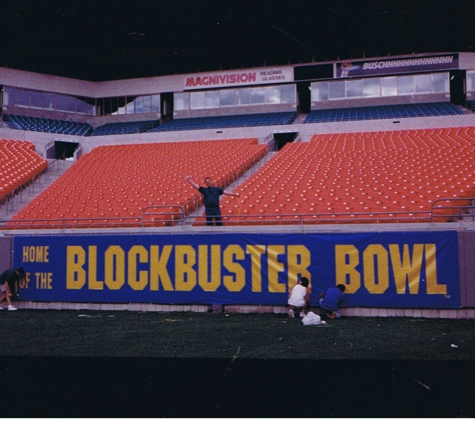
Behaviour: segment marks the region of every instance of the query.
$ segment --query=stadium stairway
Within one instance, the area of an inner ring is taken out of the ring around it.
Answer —
[[[308,113],[298,113],[294,120],[293,120],[292,124],[303,124],[305,121],[308,115]]]
[[[200,202],[200,194],[184,179],[185,171],[200,181],[207,175],[211,176],[215,182],[228,185],[263,157],[267,153],[268,145],[258,144],[257,138],[242,138],[230,140],[171,143],[161,143],[109,146],[102,146],[94,149],[80,159],[76,165],[68,169],[58,180],[19,211],[10,221],[5,224],[6,228],[14,227],[29,228],[33,227],[90,228],[121,226],[142,226],[142,218],[146,207],[146,226],[170,226],[175,224],[175,220],[181,219],[176,210],[169,207],[182,206],[186,212],[192,212]]]
[[[21,209],[48,187],[66,171],[70,167],[75,163],[71,161],[61,160],[48,160],[48,170],[33,182],[18,193],[9,201],[4,204],[0,204],[0,226],[3,226],[7,220],[8,221]]]

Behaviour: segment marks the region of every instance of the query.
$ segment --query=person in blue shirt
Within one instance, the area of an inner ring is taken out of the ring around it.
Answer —
[[[233,193],[218,187],[213,186],[212,181],[210,177],[206,177],[204,180],[206,187],[202,187],[193,181],[192,181],[190,176],[185,176],[186,180],[203,195],[203,202],[205,207],[206,225],[209,226],[213,226],[213,218],[217,226],[222,226],[221,211],[220,212],[219,198],[222,194],[238,197],[241,195],[238,193]]]
[[[341,317],[339,309],[343,301],[343,294],[345,290],[345,285],[339,284],[335,287],[329,288],[325,294],[320,294],[320,305],[322,313],[322,318],[328,318],[332,319]]]

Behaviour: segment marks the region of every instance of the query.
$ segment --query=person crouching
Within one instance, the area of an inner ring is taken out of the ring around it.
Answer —
[[[309,287],[309,281],[307,277],[302,277],[299,283],[292,288],[289,294],[288,299],[288,303],[289,309],[288,313],[289,317],[294,318],[295,316],[295,311],[300,312],[300,317],[305,317],[305,311],[309,304],[310,291]]]
[[[341,316],[339,308],[341,307],[343,300],[343,294],[346,288],[344,284],[339,284],[335,287],[332,287],[328,289],[326,293],[320,295],[320,299],[321,315],[322,319],[330,318],[328,319],[340,318]]]

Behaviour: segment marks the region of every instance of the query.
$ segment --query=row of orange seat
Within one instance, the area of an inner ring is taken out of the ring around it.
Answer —
[[[26,228],[36,221],[33,225],[71,227],[113,225],[124,226],[141,224],[143,213],[147,213],[146,220],[157,225],[171,225],[175,219],[183,217],[183,210],[190,214],[199,203],[200,195],[184,178],[188,174],[199,184],[208,175],[219,185],[227,185],[241,175],[265,155],[268,149],[266,145],[259,144],[256,138],[229,140],[142,144],[97,147],[89,153],[84,155],[54,183],[16,214],[8,226]]]
[[[12,140],[0,139],[0,200],[11,194],[20,187],[28,182],[43,171],[47,169],[47,161],[35,152],[35,148],[33,142]]]
[[[302,218],[316,222],[339,216],[348,219],[381,216],[373,221],[402,219],[411,221],[428,219],[434,200],[442,204],[441,198],[472,198],[475,194],[475,140],[475,128],[470,127],[436,129],[316,135],[307,143],[288,144],[270,161],[237,189],[243,196],[238,203],[233,199],[224,198],[222,202],[223,214],[231,221],[236,214],[248,216],[245,220],[239,217],[234,219],[239,222],[255,220],[273,224],[283,214],[302,215],[294,221],[302,223]],[[467,205],[462,200],[456,204]]]
[[[337,221],[379,222],[392,221],[427,221],[435,201],[454,198],[458,200],[472,198],[475,194],[475,140],[475,127],[316,135],[308,142],[288,143],[265,164],[235,190],[242,195],[238,198],[224,196],[221,201],[224,218],[229,224],[321,223]],[[17,214],[9,227],[28,227],[33,220],[37,226],[58,225],[62,227],[147,225],[171,225],[177,219],[193,212],[201,202],[201,195],[184,180],[187,174],[200,184],[207,175],[219,185],[227,186],[267,154],[268,148],[253,138],[212,141],[197,141],[96,147],[68,169],[64,175]],[[199,217],[194,224],[204,224],[204,217]]]

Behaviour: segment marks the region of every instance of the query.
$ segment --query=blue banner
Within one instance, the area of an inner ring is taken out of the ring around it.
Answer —
[[[306,276],[311,282],[311,305],[317,305],[319,293],[336,284],[345,284],[345,306],[405,308],[460,308],[458,244],[456,232],[390,232],[386,233],[321,234],[242,234],[230,233],[216,234],[49,236],[15,236],[14,241],[14,265],[24,267],[28,277],[21,287],[21,296],[23,300],[116,303],[206,304],[241,304],[286,305],[289,291],[301,277]]]

